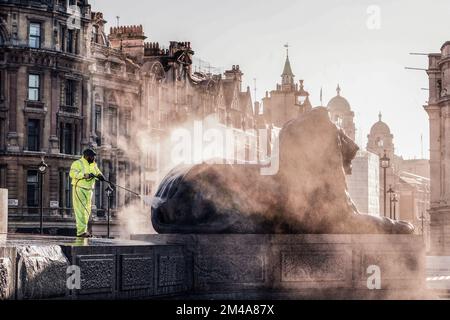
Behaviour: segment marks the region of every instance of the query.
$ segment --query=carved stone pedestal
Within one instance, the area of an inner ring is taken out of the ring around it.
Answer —
[[[450,256],[450,207],[442,207],[438,208],[434,208],[430,210],[430,216],[431,220],[430,224],[431,242],[431,246],[430,255],[441,256]]]
[[[189,298],[216,299],[414,299],[430,297],[425,288],[425,252],[421,237],[408,235],[219,235],[133,235],[132,239],[167,245],[175,244],[185,246],[190,269],[192,281]]]
[[[218,299],[406,299],[433,298],[425,288],[425,259],[423,242],[420,236],[390,235],[250,235],[136,235],[132,238],[145,241],[70,238],[24,235],[10,235],[6,241],[0,241],[0,299]],[[72,287],[77,281],[71,282],[78,276],[80,288]]]
[[[0,241],[0,300],[7,299],[74,299],[155,299],[164,297],[185,296],[189,286],[187,262],[183,247],[178,245],[157,245],[143,242],[124,240],[100,239],[94,238],[88,239],[68,237],[57,237],[10,234],[6,241]]]

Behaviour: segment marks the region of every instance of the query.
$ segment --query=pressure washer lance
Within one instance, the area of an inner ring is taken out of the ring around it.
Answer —
[[[116,188],[119,188],[124,190],[142,199],[146,205],[152,206],[153,201],[153,197],[149,196],[145,196],[138,193],[122,186],[116,184],[110,181],[105,179],[104,182],[105,182]]]

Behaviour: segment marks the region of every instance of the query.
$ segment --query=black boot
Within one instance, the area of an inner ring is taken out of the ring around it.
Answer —
[[[82,233],[82,234],[77,236],[77,237],[86,238],[91,238],[92,236],[90,233],[86,232]]]

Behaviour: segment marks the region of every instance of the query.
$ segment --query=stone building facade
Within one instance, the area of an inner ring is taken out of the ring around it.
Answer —
[[[74,227],[71,199],[71,187],[68,172],[72,161],[78,158],[84,147],[91,146],[98,150],[98,165],[109,180],[144,195],[152,194],[165,169],[165,159],[160,154],[160,147],[168,138],[172,129],[196,120],[202,120],[209,117],[225,128],[231,128],[247,140],[246,131],[257,127],[249,88],[242,90],[242,70],[236,64],[222,75],[195,73],[191,70],[193,50],[189,42],[170,42],[168,48],[163,48],[159,43],[147,42],[142,26],[121,26],[113,28],[107,34],[102,13],[92,11],[87,1],[63,0],[0,0],[0,187],[9,189],[10,231],[35,231],[38,226],[40,201],[39,196],[42,181],[45,233],[72,234]],[[103,184],[97,183],[93,214],[95,234],[105,234],[105,213],[107,202]],[[115,215],[122,208],[134,200],[132,194],[117,190],[112,199],[113,224],[120,225]],[[41,176],[37,170],[43,156],[48,166],[47,173]]]
[[[67,180],[68,168],[82,148],[89,143],[86,128],[87,107],[90,98],[89,87],[90,80],[87,59],[90,49],[90,42],[84,40],[90,37],[90,6],[84,1],[25,1],[3,0],[0,3],[0,89],[0,119],[0,180],[1,186],[8,189],[10,226],[14,230],[27,230],[35,227],[38,220],[39,192],[41,177],[44,186],[43,199],[45,210],[48,216],[47,227],[53,230],[58,227],[63,228],[72,224],[66,217],[71,214],[66,210],[71,206],[68,194],[69,188]],[[68,7],[72,3],[79,11],[76,29],[71,24],[71,14]],[[37,169],[43,155],[49,167],[46,175],[40,176]]]
[[[450,189],[449,184],[450,178],[450,42],[446,41],[442,46],[439,53],[433,53],[428,55],[428,67],[427,72],[429,80],[429,95],[428,102],[424,107],[429,116],[430,139],[430,167],[431,189],[431,206],[429,211],[431,220],[431,248],[433,253],[437,255],[450,255]]]

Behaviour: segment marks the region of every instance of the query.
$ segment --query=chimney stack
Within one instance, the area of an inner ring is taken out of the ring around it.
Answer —
[[[120,50],[128,56],[137,60],[138,61],[142,61],[144,54],[144,49],[145,47],[144,42],[147,37],[145,36],[142,25],[134,25],[130,26],[125,26],[113,27],[110,29],[109,40],[112,48]]]

